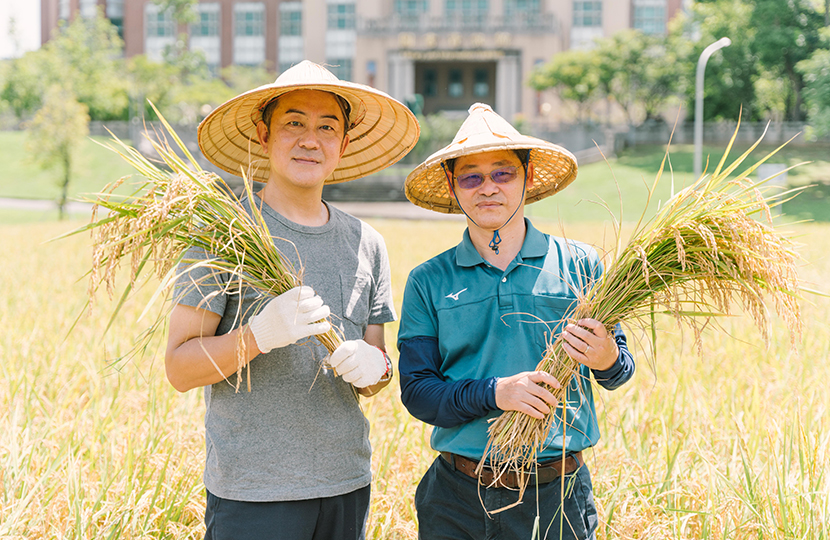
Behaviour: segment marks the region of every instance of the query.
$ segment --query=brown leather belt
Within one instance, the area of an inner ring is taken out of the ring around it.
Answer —
[[[479,462],[459,455],[441,451],[442,458],[456,470],[472,478],[479,480],[480,484],[487,487],[497,487],[513,489],[518,489],[520,485],[516,472],[512,471],[502,474],[494,485],[495,473],[489,466],[483,467],[480,477],[476,472]],[[538,465],[536,469],[538,477],[538,484],[543,484],[551,482],[563,475],[571,474],[584,464],[582,451],[566,456],[564,460],[556,458],[550,461]],[[528,470],[529,486],[537,482],[533,473]]]

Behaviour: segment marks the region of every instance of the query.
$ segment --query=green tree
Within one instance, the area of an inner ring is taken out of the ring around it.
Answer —
[[[592,101],[596,99],[600,85],[599,72],[599,58],[595,51],[589,50],[570,50],[556,55],[550,62],[534,70],[530,76],[529,85],[536,90],[540,91],[553,88],[563,100],[576,102],[577,107],[577,117],[579,121],[583,121]]]
[[[824,24],[825,17],[819,12],[810,0],[753,0],[753,7],[749,21],[752,26],[758,30],[752,42],[752,48],[762,65],[769,71],[785,77],[789,84],[790,98],[787,103],[786,116],[792,120],[804,120],[804,112],[802,106],[802,91],[804,84],[802,73],[795,68],[798,63],[809,58],[815,51],[822,47],[820,31]]]
[[[89,133],[89,118],[87,106],[77,101],[70,91],[58,85],[53,85],[45,92],[43,105],[28,124],[26,146],[27,150],[41,167],[45,169],[59,168],[61,172],[61,195],[58,202],[59,218],[64,219],[69,184],[71,180],[73,156],[78,146]]]
[[[190,24],[196,22],[198,16],[194,7],[198,4],[198,0],[153,0],[153,3],[158,7],[160,11],[169,11],[173,20],[180,24]]]
[[[640,83],[637,87],[635,95],[642,104],[645,112],[645,120],[657,120],[661,118],[661,112],[667,104],[683,93],[686,81],[684,64],[687,56],[688,39],[671,30],[668,35],[644,35],[645,45],[641,61],[636,68],[638,72]]]
[[[672,34],[668,36],[656,36],[646,35],[637,30],[624,30],[608,38],[597,40],[595,52],[600,92],[620,107],[626,115],[629,124],[633,125],[642,120],[653,120],[659,118],[663,107],[682,89],[684,80],[683,57],[688,46],[686,41]]]
[[[737,119],[740,113],[745,120],[760,120],[764,111],[757,105],[756,82],[759,78],[759,64],[753,49],[753,44],[759,29],[750,24],[753,6],[744,0],[723,0],[716,2],[694,3],[691,14],[684,27],[688,34],[695,30],[699,37],[690,50],[686,64],[688,68],[687,77],[693,81],[698,59],[704,48],[723,37],[730,37],[732,44],[720,50],[708,60],[704,82],[704,120],[723,119]],[[686,94],[687,110],[694,111],[695,89],[694,84],[688,84]]]
[[[70,24],[59,27],[54,38],[40,49],[15,60],[11,69],[11,76],[6,79],[0,94],[20,118],[40,108],[43,102],[43,89],[55,84],[60,84],[72,92],[80,102],[86,105],[92,118],[96,120],[126,119],[128,102],[126,83],[123,71],[122,44],[115,27],[99,14],[96,18],[86,19],[78,17]]]
[[[22,119],[40,106],[42,89],[42,82],[40,64],[41,51],[33,51],[25,53],[21,58],[8,61],[6,72],[0,91],[0,97],[16,115],[18,119]]]
[[[801,61],[796,65],[796,69],[802,76],[805,84],[804,91],[804,98],[807,110],[807,117],[816,135],[821,136],[826,136],[830,134],[830,49],[821,49],[813,53],[809,59]],[[825,34],[830,34],[828,29]]]
[[[637,101],[636,90],[641,83],[637,74],[637,67],[641,65],[643,53],[645,48],[642,32],[634,30],[623,30],[607,38],[597,40],[596,52],[598,56],[598,69],[599,89],[606,99],[617,104],[623,111],[629,125],[634,125]]]

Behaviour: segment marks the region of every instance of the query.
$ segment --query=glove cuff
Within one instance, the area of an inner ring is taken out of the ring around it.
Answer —
[[[267,343],[273,341],[271,333],[272,334],[270,327],[267,322],[262,320],[264,318],[254,315],[249,320],[248,325],[250,329],[259,350],[261,354],[269,353],[272,348],[265,345]]]

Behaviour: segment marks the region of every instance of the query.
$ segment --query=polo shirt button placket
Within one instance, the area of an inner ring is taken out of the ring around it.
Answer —
[[[500,283],[498,287],[498,293],[499,307],[501,311],[509,310],[513,310],[513,298],[510,289],[510,287],[507,283],[507,277],[503,276]]]

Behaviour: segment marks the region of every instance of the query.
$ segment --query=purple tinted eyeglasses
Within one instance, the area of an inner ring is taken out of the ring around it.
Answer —
[[[475,189],[482,185],[485,177],[490,177],[493,182],[497,184],[505,184],[510,182],[517,178],[518,174],[518,168],[514,166],[508,166],[491,171],[489,174],[477,173],[470,173],[461,175],[456,178],[458,186],[463,189]]]

